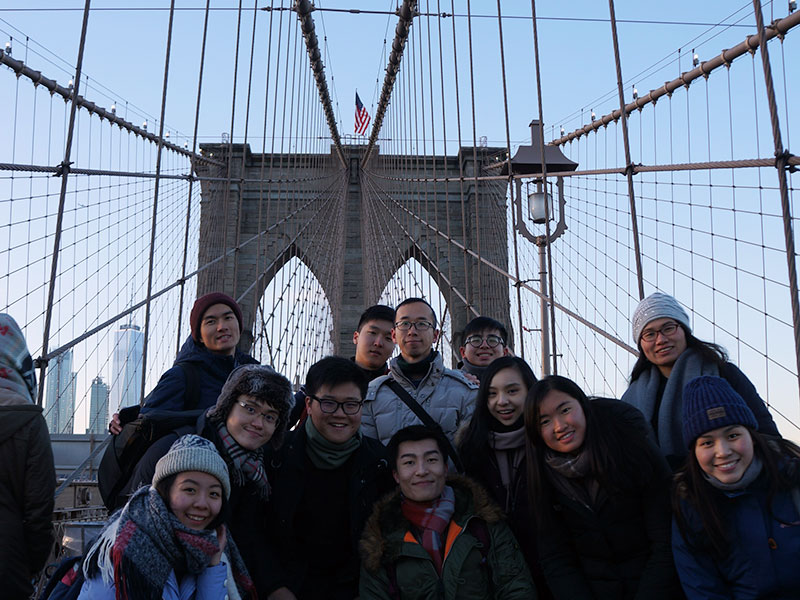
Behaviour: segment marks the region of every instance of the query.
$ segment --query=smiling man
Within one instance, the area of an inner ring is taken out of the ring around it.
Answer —
[[[360,433],[362,409],[367,383],[362,371],[354,362],[341,357],[326,357],[310,367],[305,381],[307,418],[303,425],[288,434],[285,447],[267,459],[273,491],[269,521],[270,541],[279,559],[264,568],[271,572],[270,599],[327,600],[351,600],[358,596],[359,563],[357,545],[365,522],[376,500],[392,488],[391,475],[385,459],[385,449],[379,442]]]
[[[461,370],[474,376],[480,380],[489,364],[498,358],[510,354],[507,346],[508,334],[506,327],[497,320],[484,316],[480,316],[471,320],[466,326],[463,333],[463,345],[459,348],[462,359]]]
[[[368,522],[361,544],[363,562],[360,589],[360,598],[385,599],[400,597],[412,600],[426,600],[431,598],[536,599],[536,592],[519,546],[502,518],[501,510],[489,501],[486,491],[465,477],[448,477],[448,468],[442,438],[433,430],[417,424],[398,431],[389,442],[387,450],[399,491],[378,503]]]
[[[420,298],[407,298],[396,307],[392,337],[400,350],[400,355],[389,362],[389,375],[371,381],[365,401],[362,419],[362,430],[365,435],[377,438],[385,445],[395,432],[404,427],[420,421],[396,387],[398,386],[429,415],[434,422],[439,424],[447,436],[452,440],[459,426],[471,417],[478,385],[467,379],[462,372],[446,368],[440,353],[432,348],[440,334],[435,313],[428,302]]]

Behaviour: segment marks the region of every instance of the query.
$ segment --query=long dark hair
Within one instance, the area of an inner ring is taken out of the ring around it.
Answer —
[[[677,323],[679,327],[683,330],[686,340],[687,348],[691,348],[698,352],[703,359],[717,365],[720,369],[728,362],[729,358],[724,348],[717,344],[700,340],[690,333],[683,324]],[[631,383],[637,379],[642,373],[650,368],[653,364],[646,357],[642,349],[641,340],[636,342],[639,352],[639,356],[632,370],[630,377]]]
[[[509,356],[503,356],[490,363],[483,374],[475,402],[475,410],[469,424],[463,434],[459,436],[458,451],[467,474],[473,474],[487,459],[486,448],[492,423],[497,421],[489,412],[488,405],[489,390],[492,381],[497,373],[505,369],[514,369],[519,373],[528,391],[533,387],[537,380],[528,363],[519,357]]]
[[[722,492],[708,483],[699,464],[693,446],[684,467],[676,473],[672,494],[672,507],[680,532],[687,544],[697,549],[709,549],[716,559],[722,559],[728,554],[730,539],[726,533],[729,528],[724,522],[721,508],[724,497]],[[800,485],[800,447],[787,440],[763,435],[747,426],[741,425],[750,433],[753,443],[754,455],[760,457],[769,482],[767,505],[772,517],[772,503],[776,494]],[[698,512],[702,525],[702,532],[692,529],[687,522],[681,504],[687,502]],[[791,468],[782,471],[779,463],[788,459],[793,463]]]
[[[613,403],[619,400],[590,399],[576,383],[564,377],[555,375],[542,378],[529,390],[524,411],[526,434],[527,472],[528,490],[531,506],[543,506],[551,502],[551,485],[547,478],[545,455],[548,448],[542,437],[539,423],[541,403],[551,391],[559,391],[577,400],[585,416],[586,430],[581,452],[587,452],[592,476],[609,495],[624,493],[636,486],[636,481],[649,479],[659,458],[655,454],[656,450],[647,443],[643,420],[633,435],[626,418],[617,418],[608,411],[598,410],[592,405],[594,401]],[[535,511],[541,527],[548,511]],[[624,410],[634,412],[634,408],[624,404]]]

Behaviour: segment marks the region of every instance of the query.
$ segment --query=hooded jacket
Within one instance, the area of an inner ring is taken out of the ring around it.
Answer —
[[[686,500],[681,500],[680,509],[691,531],[688,543],[673,517],[672,529],[672,550],[683,588],[688,599],[714,600],[771,598],[777,600],[797,598],[800,592],[800,487],[795,488],[796,500],[790,491],[777,492],[771,506],[768,502],[768,482],[764,472],[747,488],[734,492],[720,492],[716,495],[721,516],[731,542],[729,554],[723,559],[714,559],[702,527],[702,521],[696,509]],[[800,460],[792,459],[792,476],[796,483],[800,476]],[[788,464],[783,464],[785,474]]]
[[[212,353],[201,344],[194,341],[190,336],[184,344],[176,357],[175,365],[164,373],[156,386],[145,399],[141,412],[145,413],[155,409],[177,411],[184,409],[187,384],[185,372],[177,363],[190,363],[197,366],[200,379],[197,386],[199,393],[197,408],[204,410],[214,406],[225,382],[234,368],[244,364],[259,364],[253,357],[236,349],[234,356],[225,356]]]
[[[407,426],[421,423],[416,416],[387,384],[390,378],[396,380],[442,428],[445,434],[452,441],[460,425],[470,419],[473,412],[478,385],[468,380],[462,372],[445,368],[441,355],[437,353],[431,364],[428,372],[416,387],[400,369],[397,356],[390,361],[390,375],[379,377],[371,382],[363,405],[361,430],[365,436],[378,438],[385,446],[395,432]]]
[[[397,589],[402,591],[402,598],[410,600],[468,600],[472,599],[525,600],[536,599],[536,593],[526,564],[516,540],[503,520],[499,507],[492,503],[484,489],[468,478],[454,475],[446,480],[455,493],[455,508],[446,536],[445,555],[440,578],[429,554],[410,532],[411,524],[402,514],[400,490],[378,502],[367,524],[361,541],[362,569],[360,584],[360,599],[367,600],[397,598],[391,594],[390,571],[393,571]],[[481,520],[489,535],[489,549],[482,552],[479,546],[482,542],[474,533],[476,525],[469,523],[474,520]]]
[[[3,586],[2,597],[11,600],[29,598],[33,590],[31,579],[44,565],[49,555],[53,540],[53,529],[52,518],[56,480],[52,450],[45,420],[42,414],[42,408],[31,404],[0,406],[0,580]]]

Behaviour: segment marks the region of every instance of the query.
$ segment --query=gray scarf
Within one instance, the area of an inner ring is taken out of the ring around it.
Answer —
[[[556,489],[567,497],[584,505],[587,509],[592,510],[592,505],[597,502],[599,491],[599,484],[590,471],[591,467],[588,453],[582,451],[575,455],[564,454],[555,452],[547,448],[544,456],[545,464],[549,467],[546,471],[549,479]]]
[[[513,477],[520,465],[525,454],[524,445],[526,437],[524,427],[519,427],[518,429],[506,432],[501,432],[489,431],[489,446],[494,450],[501,478],[501,482],[507,491],[507,498],[510,498],[511,492],[510,487],[513,481]]]
[[[719,369],[715,363],[703,360],[700,354],[691,348],[687,348],[680,356],[672,369],[662,396],[657,422],[658,443],[664,456],[674,456],[683,459],[687,454],[687,449],[684,443],[682,431],[682,396],[685,385],[692,379],[701,375],[719,376]],[[648,424],[652,424],[662,372],[653,364],[649,370],[644,371],[630,386],[620,399],[638,408],[643,413]]]
[[[738,481],[731,483],[724,483],[712,476],[704,472],[703,475],[706,481],[712,486],[724,492],[734,492],[742,490],[746,488],[757,479],[762,470],[763,464],[759,457],[754,455],[752,460],[742,476]]]

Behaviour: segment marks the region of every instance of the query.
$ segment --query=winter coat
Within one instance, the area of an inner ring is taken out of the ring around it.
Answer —
[[[688,544],[674,519],[672,530],[672,550],[683,588],[688,599],[721,600],[790,599],[800,598],[800,490],[796,488],[797,498],[787,491],[777,493],[770,508],[767,503],[768,483],[764,472],[748,488],[735,492],[720,492],[717,496],[718,505],[730,544],[730,553],[723,559],[714,559],[702,527],[702,522],[695,508],[686,500],[681,501],[680,507],[690,533]]]
[[[29,404],[0,406],[0,580],[2,584],[2,597],[11,600],[28,598],[34,590],[30,580],[43,567],[49,555],[53,541],[53,527],[52,518],[56,480],[53,456],[47,426],[40,407]]]
[[[653,364],[632,382],[621,399],[639,409],[644,415],[649,425],[652,438],[656,441],[673,470],[680,468],[684,463],[687,453],[687,448],[683,438],[681,421],[683,388],[692,378],[702,375],[711,375],[723,377],[742,397],[753,412],[758,422],[758,432],[777,436],[779,433],[766,405],[751,382],[738,367],[728,361],[721,369],[713,362],[706,360],[693,348],[687,348],[676,361],[669,378],[664,378],[658,368]],[[658,406],[658,415],[654,414]]]
[[[272,487],[268,518],[268,527],[272,550],[279,560],[264,567],[265,577],[271,580],[270,591],[286,586],[297,594],[307,576],[310,566],[304,548],[298,544],[294,528],[297,517],[297,509],[306,494],[325,495],[326,491],[318,489],[307,489],[306,483],[311,466],[306,454],[307,435],[303,426],[288,434],[283,446],[277,452],[270,448],[265,456],[268,478]],[[347,505],[349,509],[350,543],[354,557],[358,557],[358,543],[365,523],[378,499],[394,488],[395,484],[385,456],[385,448],[377,440],[363,436],[359,447],[349,459],[350,471]],[[358,577],[357,567],[352,576]],[[331,519],[336,519],[337,515],[330,515]]]
[[[512,532],[519,543],[523,554],[536,583],[540,598],[545,596],[543,591],[546,586],[539,562],[537,546],[537,537],[535,523],[535,516],[530,505],[527,487],[527,463],[524,457],[513,475],[509,495],[503,484],[495,451],[487,445],[485,449],[485,454],[480,461],[475,461],[473,469],[467,465],[465,474],[481,484],[489,493],[492,500],[501,507],[507,516],[507,522]]]
[[[362,558],[362,571],[360,585],[360,600],[404,598],[410,600],[526,599],[536,599],[536,593],[525,562],[514,536],[503,521],[500,509],[490,501],[484,489],[467,478],[455,476],[447,479],[455,494],[455,510],[446,534],[446,548],[440,577],[429,554],[411,533],[411,523],[402,515],[400,491],[396,492],[378,503],[368,522],[361,542]],[[482,553],[480,535],[474,533],[481,525],[488,532],[489,548]],[[397,590],[402,590],[402,594],[391,595],[390,572],[393,572]],[[479,525],[470,522],[479,520],[483,523]]]
[[[156,386],[145,399],[141,412],[145,413],[155,409],[177,411],[184,410],[185,396],[187,386],[185,373],[178,363],[190,363],[198,367],[197,372],[200,379],[197,384],[199,395],[197,409],[206,409],[214,406],[225,382],[233,369],[242,364],[258,364],[255,358],[236,349],[234,356],[225,356],[212,353],[203,346],[189,337],[177,355],[174,366],[164,373]]]
[[[163,590],[163,600],[229,600],[226,579],[228,572],[226,565],[222,562],[215,566],[209,566],[198,575],[186,574],[179,584],[174,571],[170,573]],[[113,581],[105,583],[99,573],[96,577],[86,580],[83,585],[78,600],[116,600],[116,589]]]
[[[397,357],[390,361],[390,374],[373,380],[370,384],[363,408],[361,430],[365,436],[376,438],[386,445],[396,431],[413,424],[419,424],[420,420],[414,414],[386,383],[391,377],[402,386],[442,428],[447,436],[452,441],[460,425],[470,419],[473,412],[478,385],[468,380],[462,372],[445,368],[441,355],[436,355],[427,374],[419,383],[417,387],[403,374],[399,366]]]
[[[625,492],[601,489],[591,507],[559,491],[548,479],[547,488],[551,503],[538,509],[544,512],[544,523],[539,533],[539,554],[542,568],[555,598],[575,600],[633,599],[640,600],[681,598],[670,549],[670,506],[669,493],[670,471],[657,449],[652,447],[650,473],[641,476]],[[646,429],[641,413],[617,400],[596,399],[591,402],[596,426],[619,426],[614,436],[624,444],[637,435],[643,444],[648,444]]]

